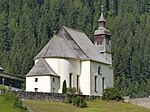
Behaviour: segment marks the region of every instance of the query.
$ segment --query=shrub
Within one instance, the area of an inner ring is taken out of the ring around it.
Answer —
[[[80,102],[79,105],[80,109],[81,108],[87,107],[87,103],[84,101],[85,102]]]
[[[73,88],[68,88],[67,91],[68,94],[76,94],[77,90],[74,86]]]
[[[105,89],[103,94],[102,99],[107,100],[117,100],[115,101],[123,100],[123,99],[118,89],[113,87],[109,88],[107,88]]]
[[[18,97],[13,93],[5,93],[4,95],[5,101],[9,101],[13,102],[13,106],[17,108],[23,108],[22,105],[22,101],[18,98],[20,97]]]
[[[71,103],[75,106],[82,108],[87,107],[87,103],[85,102],[84,98],[76,94],[72,95],[69,95],[68,98],[68,103]]]
[[[66,80],[64,80],[63,83],[62,93],[65,94],[67,94],[67,89]]]
[[[22,101],[17,97],[15,97],[13,105],[15,106],[13,107],[22,108]]]
[[[7,88],[3,85],[0,85],[0,90],[5,91],[6,89]]]
[[[22,92],[23,91],[27,90],[26,89],[26,83],[24,81],[21,85]]]
[[[72,103],[73,105],[78,107],[83,108],[87,106],[87,103],[86,103],[84,98],[80,95],[82,95],[82,93],[79,88],[78,91],[74,86],[74,88],[68,88],[67,91],[68,94],[67,95],[68,99],[67,100],[68,103]]]
[[[80,99],[80,97],[78,96],[76,96],[72,98],[72,101],[73,105],[77,106],[78,107],[79,107]]]
[[[70,96],[68,96],[67,101],[67,103],[72,103],[72,97]]]

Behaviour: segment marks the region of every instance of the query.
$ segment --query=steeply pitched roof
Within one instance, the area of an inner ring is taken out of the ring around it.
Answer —
[[[101,15],[98,21],[99,22],[106,22],[105,18],[104,20],[103,12],[101,12]]]
[[[47,44],[40,52],[35,58],[36,60],[36,58],[51,57],[63,57],[68,58],[79,59],[73,51],[71,47],[69,45],[64,38],[56,35],[55,34],[52,38]]]
[[[65,26],[64,27],[66,30],[70,35],[73,39],[78,45],[87,56],[92,60],[100,62],[107,64],[111,64],[103,57],[102,56],[99,51],[98,51],[90,40],[86,35],[84,32],[82,32],[75,30],[71,28],[69,28]]]
[[[26,77],[33,76],[42,76],[49,75],[58,76],[59,77],[47,63],[43,58],[40,58],[38,61],[32,68],[26,76]]]
[[[76,59],[81,60],[91,60],[101,62],[106,64],[110,64],[100,53],[95,47],[88,37],[86,35],[84,32],[81,32],[65,26],[63,26],[63,28],[59,31],[62,31],[62,29],[66,29],[65,30],[70,36],[73,40],[79,47],[81,50],[81,51],[78,55],[78,53],[74,51],[73,46],[71,43],[70,45],[68,41],[65,37],[58,35],[54,35],[50,41],[47,44],[40,52],[35,58],[36,59],[40,58],[49,57],[68,58]],[[80,53],[82,52],[82,56],[79,55],[81,55]]]

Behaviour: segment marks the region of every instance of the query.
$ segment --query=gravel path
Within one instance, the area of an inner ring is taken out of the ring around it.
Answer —
[[[150,98],[137,98],[135,99],[128,99],[128,103],[129,102],[133,104],[138,105],[143,107],[150,108]]]

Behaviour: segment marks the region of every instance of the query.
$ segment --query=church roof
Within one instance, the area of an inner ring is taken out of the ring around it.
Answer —
[[[100,50],[97,50],[93,44],[84,32],[78,31],[71,28],[69,28],[65,26],[64,27],[66,30],[70,35],[73,39],[78,45],[82,50],[88,57],[90,60],[101,62],[107,64],[111,64],[103,57],[102,56],[99,51]]]
[[[75,54],[72,49],[69,45],[64,38],[56,35],[53,36],[53,37],[47,44],[40,52],[35,58],[36,60],[36,58],[51,57],[60,57],[71,58],[78,59],[78,58]]]
[[[48,57],[55,58],[70,58],[80,60],[91,60],[104,63],[106,64],[110,64],[100,53],[95,47],[88,37],[86,35],[84,32],[78,31],[74,29],[63,26],[60,31],[60,33],[62,29],[66,29],[65,30],[75,42],[79,47],[82,51],[80,52],[83,52],[84,56],[81,56],[75,52],[72,44],[69,44],[68,40],[60,34],[59,35],[54,35],[52,38],[40,52],[35,58],[35,59]]]
[[[100,35],[104,34],[107,35],[111,35],[109,30],[108,30],[104,27],[99,27],[94,33],[94,35]]]
[[[49,75],[58,76],[59,77],[48,64],[43,58],[40,58],[37,62],[32,68],[26,76],[26,77],[35,76],[42,76]]]

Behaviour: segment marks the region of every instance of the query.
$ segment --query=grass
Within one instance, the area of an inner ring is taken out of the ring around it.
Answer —
[[[6,100],[5,99],[1,94],[0,96],[0,112],[25,112],[25,110],[20,109],[13,106],[13,102]]]
[[[77,108],[69,104],[64,103],[60,102],[51,102],[43,101],[27,100],[23,100],[23,103],[29,107],[35,112],[150,112],[150,109],[145,108],[138,106],[127,103],[112,101],[100,101],[102,100],[89,101],[87,102],[88,106],[87,108]]]

